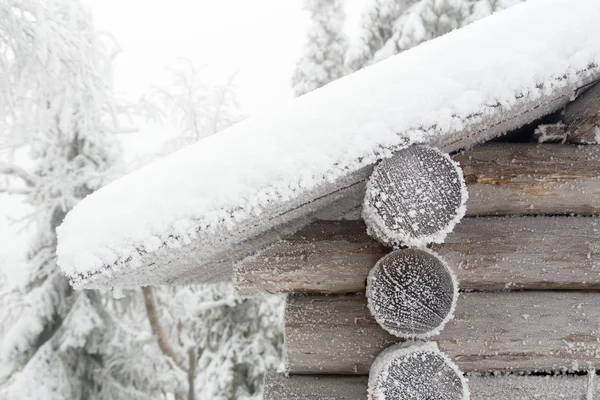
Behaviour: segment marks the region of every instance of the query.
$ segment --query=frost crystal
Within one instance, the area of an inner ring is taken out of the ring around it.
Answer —
[[[407,343],[393,346],[384,351],[375,361],[371,369],[369,379],[369,400],[466,400],[470,398],[467,381],[457,367],[447,356],[440,352],[435,343]]]
[[[392,334],[400,337],[419,338],[425,338],[438,334],[453,316],[458,294],[458,286],[456,278],[445,262],[431,251],[418,249],[397,250],[382,258],[371,271],[367,280],[367,296],[369,309],[379,325]]]
[[[411,146],[398,152],[391,158],[383,160],[375,169],[368,182],[363,211],[363,217],[368,228],[368,233],[386,245],[395,246],[402,244],[413,246],[420,246],[433,242],[440,243],[464,215],[466,210],[467,192],[461,168],[449,156],[436,149],[424,146]]]

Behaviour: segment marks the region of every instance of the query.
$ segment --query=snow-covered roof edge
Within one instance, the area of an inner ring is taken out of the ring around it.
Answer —
[[[59,230],[58,262],[75,287],[132,286],[163,283],[211,282],[230,279],[233,262],[330,211],[342,213],[360,205],[365,181],[376,161],[405,146],[424,142],[448,152],[478,144],[554,111],[565,105],[579,88],[600,78],[600,43],[593,43],[600,34],[600,8],[595,0],[532,0],[422,45],[295,100],[292,105],[269,116],[252,118],[119,180],[85,199],[70,213]],[[227,150],[233,161],[216,182],[209,154]],[[172,188],[168,186],[176,175],[187,174],[189,189]],[[251,147],[268,142],[267,149]],[[157,179],[158,171],[170,172]],[[251,174],[264,174],[264,181]],[[166,204],[155,205],[157,198]]]

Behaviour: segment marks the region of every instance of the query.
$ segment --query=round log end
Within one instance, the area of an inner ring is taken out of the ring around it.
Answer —
[[[368,275],[366,294],[370,311],[380,326],[397,337],[425,339],[438,334],[453,316],[458,296],[458,285],[456,277],[446,263],[430,250],[418,249],[404,249],[394,251],[379,260]]]
[[[465,214],[468,195],[461,167],[446,154],[436,149],[425,146],[410,146],[398,152],[391,158],[381,161],[376,167],[368,182],[363,208],[363,217],[370,235],[384,244],[393,247],[404,245],[420,247],[432,242],[440,243]]]
[[[470,397],[467,380],[455,364],[444,354],[440,352],[436,344],[431,342],[423,343],[406,343],[390,347],[380,354],[371,367],[369,378],[369,400],[468,400]]]

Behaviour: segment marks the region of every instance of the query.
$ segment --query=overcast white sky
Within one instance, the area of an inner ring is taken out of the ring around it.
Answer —
[[[133,93],[142,93],[149,84],[157,83],[164,78],[165,68],[179,57],[186,57],[198,65],[206,64],[230,72],[239,71],[237,82],[241,104],[249,115],[259,112],[292,97],[289,81],[294,64],[301,53],[309,16],[302,10],[302,0],[87,0],[92,7],[98,28],[113,33],[124,51],[114,64],[118,87],[122,90]],[[349,10],[348,27],[354,27],[364,0],[346,0]]]
[[[150,85],[165,83],[167,76],[166,68],[176,62],[178,57],[186,57],[198,65],[206,64],[227,74],[238,72],[236,83],[240,102],[246,114],[268,112],[270,107],[293,99],[289,81],[295,62],[301,54],[309,17],[302,10],[302,0],[84,0],[91,6],[97,27],[114,35],[121,45],[122,53],[115,61],[114,68],[117,90],[134,99],[146,92]],[[19,198],[0,194],[0,269],[18,278],[27,244],[27,233],[22,231],[22,224],[10,225],[9,220],[22,217],[27,211]],[[124,140],[129,152],[136,151],[145,152],[155,150],[161,137],[161,128],[145,127],[137,134],[131,135]],[[346,0],[348,11],[347,25],[350,35],[355,29],[365,0]]]

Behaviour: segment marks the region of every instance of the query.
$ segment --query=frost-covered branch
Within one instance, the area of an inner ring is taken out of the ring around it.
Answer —
[[[14,194],[17,195],[27,195],[31,193],[31,189],[27,188],[23,188],[6,186],[0,186],[0,193]]]
[[[164,146],[163,153],[169,153],[213,134],[240,120],[242,116],[235,94],[234,85],[235,74],[231,75],[223,84],[212,84],[206,66],[196,67],[191,61],[183,59],[184,65],[169,69],[173,77],[172,83],[167,87],[153,87],[150,98],[159,110],[158,114],[167,115],[170,121],[179,133],[176,137],[168,141]],[[158,113],[155,109],[153,115]]]
[[[34,186],[39,183],[39,178],[31,174],[24,169],[16,165],[7,163],[0,160],[0,174],[8,175],[20,178],[29,186]]]

